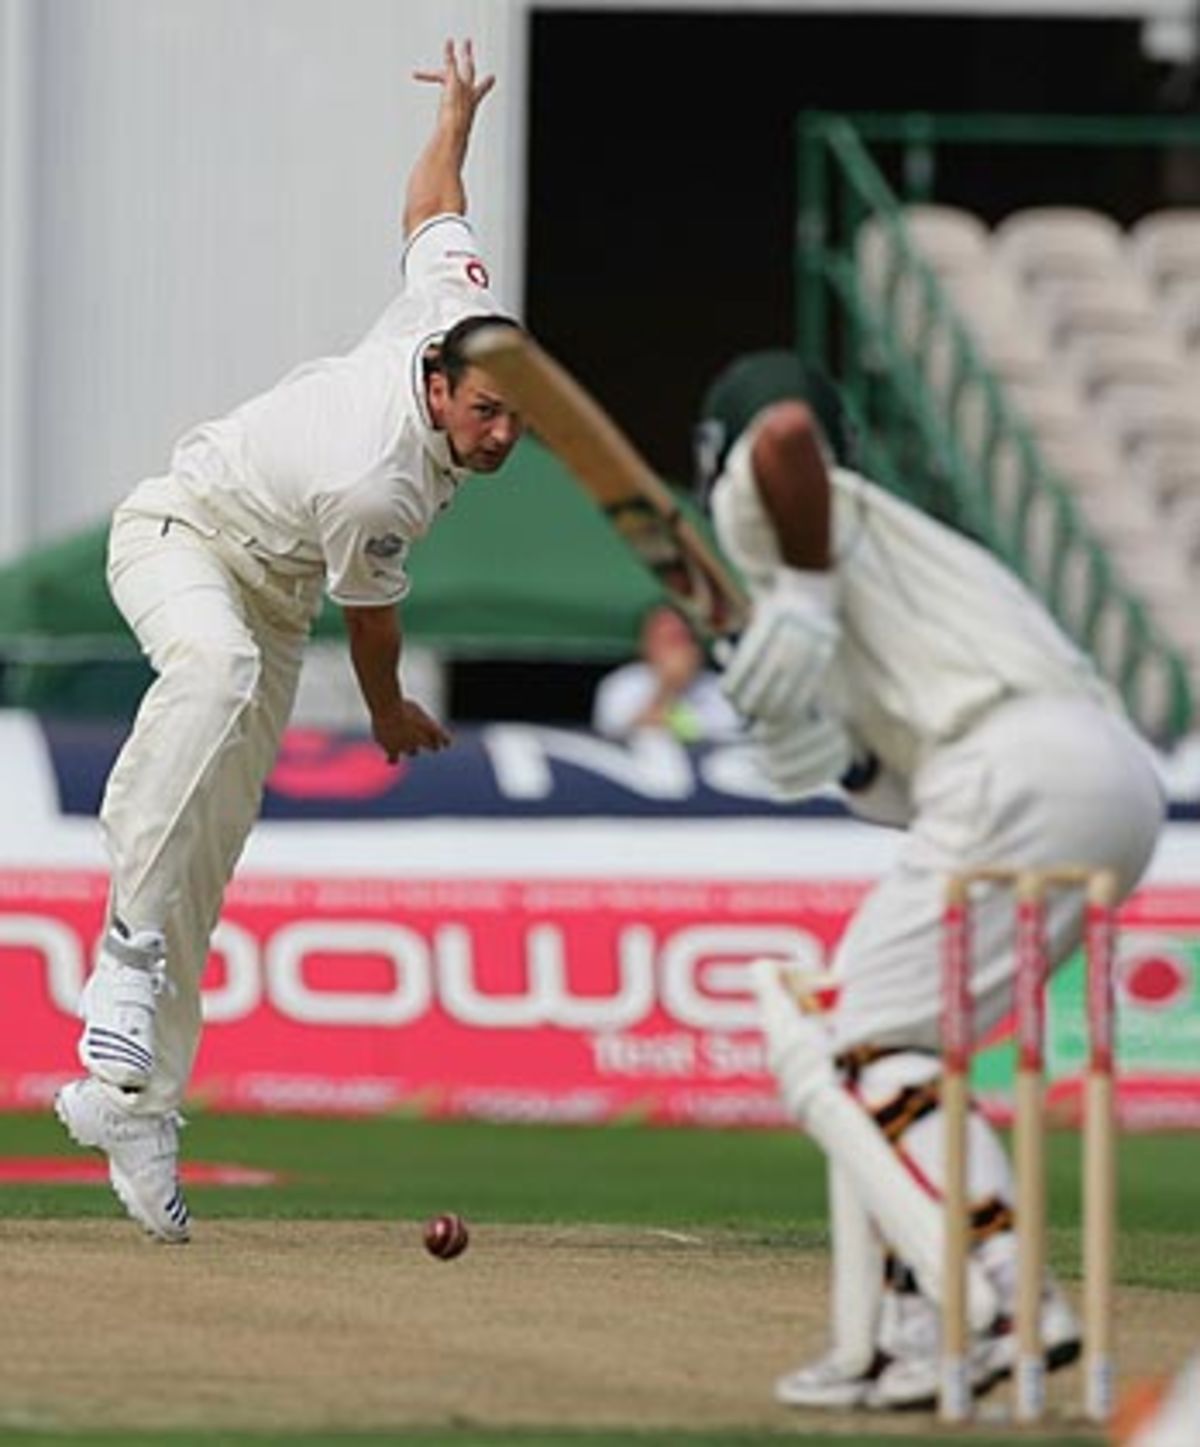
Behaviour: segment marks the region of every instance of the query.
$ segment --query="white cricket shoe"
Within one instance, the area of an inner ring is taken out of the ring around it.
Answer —
[[[937,1405],[940,1387],[939,1320],[935,1306],[922,1296],[900,1297],[902,1321],[900,1333],[884,1346],[894,1356],[872,1384],[866,1405],[876,1410],[930,1410]],[[1010,1318],[1001,1318],[989,1331],[976,1334],[969,1349],[968,1370],[972,1394],[979,1397],[1012,1374],[1017,1357],[1015,1328]],[[1074,1361],[1082,1350],[1079,1323],[1056,1285],[1049,1284],[1043,1298],[1041,1327],[1046,1366],[1051,1372]]]
[[[835,1410],[855,1409],[867,1405],[874,1382],[886,1360],[879,1354],[865,1371],[841,1357],[834,1351],[777,1378],[774,1387],[775,1400],[786,1406]]]
[[[156,1005],[165,983],[165,941],[157,931],[139,931],[125,940],[112,928],[106,936],[94,968],[81,993],[79,1011],[85,1023],[78,1045],[78,1056],[86,1070],[99,1079],[124,1091],[137,1092],[146,1087],[154,1065]]]
[[[1047,1370],[1053,1371],[1077,1361],[1082,1349],[1082,1339],[1079,1321],[1056,1283],[1049,1281],[1043,1292],[1040,1321],[1041,1337]],[[1000,1328],[993,1331],[990,1337],[991,1360],[1004,1376],[1010,1375],[1016,1364],[1017,1348],[1015,1325],[1006,1318]]]
[[[114,1104],[107,1087],[90,1077],[64,1085],[55,1098],[55,1112],[73,1141],[82,1147],[95,1148],[108,1155],[110,1183],[129,1215],[158,1241],[180,1245],[189,1239],[190,1216],[180,1188],[178,1176],[178,1128],[181,1121],[175,1113],[155,1115],[131,1115]]]

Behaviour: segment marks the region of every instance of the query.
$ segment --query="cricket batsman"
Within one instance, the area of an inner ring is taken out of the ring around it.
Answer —
[[[942,1150],[939,1092],[940,921],[946,876],[991,864],[1039,870],[1067,863],[1115,873],[1121,898],[1131,892],[1152,856],[1164,817],[1164,801],[1152,755],[1097,672],[1020,582],[986,551],[849,468],[850,433],[831,384],[788,352],[767,352],[740,359],[720,373],[704,399],[696,449],[719,541],[752,590],[753,614],[724,671],[724,691],[753,725],[765,771],[784,801],[841,781],[849,808],[865,819],[906,831],[892,867],[864,900],[835,951],[836,1004],[826,1014],[801,1011],[775,966],[759,965],[756,983],[769,1061],[787,1110],[828,1155],[832,1251],[830,1348],[777,1380],[777,1400],[795,1406],[892,1409],[934,1405],[938,1388]],[[979,1393],[1013,1369],[1016,1251],[1012,1177],[1004,1147],[977,1110],[969,1123],[971,1383]],[[975,907],[972,991],[975,1035],[983,1036],[1011,1011],[1015,921],[1010,898],[995,888]],[[1081,1347],[1076,1319],[1054,1281],[1045,1280],[1041,1326],[1050,1369],[1074,1359]],[[1053,893],[1046,910],[1051,968],[1065,960],[1081,941],[1083,902],[1078,891]]]
[[[108,555],[109,589],[156,673],[107,783],[100,816],[111,867],[109,912],[97,960],[83,990],[78,1055],[87,1075],[60,1090],[55,1110],[74,1142],[107,1154],[112,1186],[130,1216],[158,1241],[184,1243],[191,1227],[178,1179],[178,1114],[201,1031],[200,981],[224,892],[252,826],[293,702],[305,642],[325,592],[343,611],[353,664],[376,742],[390,760],[447,746],[449,733],[401,688],[398,605],[408,592],[407,555],[472,473],[493,474],[521,435],[521,422],[480,369],[467,362],[463,344],[480,325],[517,325],[499,313],[466,211],[462,171],[477,110],[494,78],[477,78],[471,41],[460,48],[447,41],[441,67],[415,76],[441,89],[436,120],[406,182],[401,290],[364,340],[348,354],[312,361],[224,418],[198,426],[177,444],[167,475],[142,482],[115,512]]]

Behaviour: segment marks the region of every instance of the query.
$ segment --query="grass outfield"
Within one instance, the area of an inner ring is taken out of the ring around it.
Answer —
[[[32,1434],[0,1430],[0,1441],[7,1447],[768,1447],[785,1442],[803,1442],[808,1447],[899,1447],[914,1439],[897,1436],[826,1435],[783,1431],[776,1433],[693,1433],[676,1431],[643,1433],[468,1431],[450,1433],[280,1434],[263,1435],[186,1433],[168,1434]],[[972,1431],[962,1439],[971,1447],[1012,1447],[1018,1442],[1036,1443],[1038,1447],[1096,1447],[1097,1437],[1031,1437],[1027,1431],[1003,1437],[981,1436]],[[941,1431],[935,1440],[941,1445],[956,1439]]]
[[[188,1187],[195,1217],[270,1217],[320,1219],[410,1219],[457,1209],[473,1220],[512,1223],[590,1223],[729,1227],[823,1250],[827,1242],[823,1165],[819,1152],[802,1136],[793,1132],[503,1125],[382,1118],[352,1120],[294,1117],[239,1117],[196,1114],[183,1135],[184,1160],[230,1163],[279,1171],[285,1180],[270,1188]],[[1200,1293],[1200,1241],[1196,1213],[1196,1183],[1200,1178],[1200,1134],[1165,1133],[1123,1136],[1120,1146],[1120,1229],[1118,1278],[1126,1284]],[[1053,1132],[1048,1142],[1050,1264],[1068,1280],[1079,1275],[1079,1137],[1072,1132]],[[103,1186],[6,1186],[0,1189],[0,1215],[48,1218],[121,1215],[112,1194]],[[35,1114],[0,1116],[0,1157],[62,1155],[80,1159],[52,1116]]]
[[[256,1188],[188,1187],[196,1219],[249,1218],[409,1220],[452,1208],[478,1223],[584,1223],[729,1230],[801,1250],[824,1251],[827,1241],[822,1160],[805,1138],[791,1132],[430,1123],[398,1118],[351,1120],[196,1115],[184,1135],[185,1159],[271,1169],[283,1175],[280,1185]],[[1118,1274],[1124,1284],[1200,1293],[1200,1236],[1195,1223],[1195,1183],[1200,1177],[1200,1136],[1165,1134],[1128,1136],[1121,1142],[1121,1226]],[[543,1447],[759,1447],[798,1436],[795,1430],[722,1433],[662,1432],[419,1430],[378,1433],[37,1433],[14,1425],[0,1429],[2,1447],[93,1447],[121,1442],[133,1447],[274,1447],[514,1447],[521,1442]],[[1079,1139],[1072,1133],[1054,1133],[1049,1141],[1051,1263],[1066,1278],[1078,1276]],[[121,1216],[106,1186],[20,1186],[0,1186],[0,1216],[36,1219]],[[51,1117],[40,1115],[0,1116],[0,1158],[59,1156],[81,1159]],[[1103,1440],[1090,1433],[1054,1437],[980,1425],[964,1437],[975,1447],[1008,1447],[1016,1441],[1036,1441],[1042,1447],[1079,1447]],[[912,1436],[805,1433],[804,1442],[831,1447],[894,1447]]]

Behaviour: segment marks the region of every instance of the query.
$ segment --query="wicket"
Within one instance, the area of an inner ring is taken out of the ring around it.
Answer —
[[[1051,890],[1074,889],[1086,894],[1084,937],[1089,1054],[1084,1092],[1083,1147],[1083,1305],[1085,1413],[1094,1422],[1108,1421],[1113,1409],[1112,1308],[1116,1211],[1113,986],[1117,881],[1111,871],[1068,866],[1043,869],[983,868],[953,875],[947,884],[943,921],[942,1003],[942,1102],[945,1126],[945,1214],[940,1417],[951,1423],[969,1419],[972,1404],[966,1300],[966,1268],[970,1245],[967,1141],[972,1025],[970,982],[972,890],[979,885],[998,885],[1012,891],[1016,913],[1014,1011],[1017,1058],[1014,1123],[1018,1263],[1014,1410],[1017,1421],[1039,1421],[1045,1410],[1045,1361],[1039,1321],[1045,1265],[1044,1044],[1045,989],[1048,973],[1045,900]]]

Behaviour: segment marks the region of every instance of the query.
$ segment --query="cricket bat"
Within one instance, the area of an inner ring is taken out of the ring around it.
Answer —
[[[737,580],[682,510],[669,487],[658,478],[625,435],[586,390],[562,366],[526,334],[510,326],[481,327],[469,340],[466,349],[470,361],[488,373],[506,400],[594,499],[621,537],[703,635],[714,640],[738,634],[746,624],[749,601]]]

